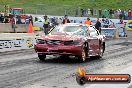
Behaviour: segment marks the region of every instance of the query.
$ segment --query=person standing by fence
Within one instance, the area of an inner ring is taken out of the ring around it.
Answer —
[[[98,17],[97,19],[97,23],[96,21],[95,27],[99,32],[101,35],[101,24]]]
[[[70,20],[69,20],[67,15],[65,15],[63,20],[62,24],[70,23]]]
[[[47,16],[44,16],[44,25],[43,23],[44,31],[45,35],[47,35],[49,30],[49,22]]]
[[[14,29],[16,29],[16,25],[17,19],[15,14],[11,20],[12,28],[15,34],[16,30]]]
[[[84,21],[84,24],[91,25],[92,25],[92,23],[90,19],[88,17],[87,20]]]
[[[128,11],[128,20],[131,20],[132,14],[132,12],[130,8]]]
[[[29,18],[29,22],[31,22],[33,26],[33,18],[30,14]]]

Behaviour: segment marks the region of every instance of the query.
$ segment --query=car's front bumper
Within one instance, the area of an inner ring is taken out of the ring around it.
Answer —
[[[78,45],[53,45],[39,44],[35,44],[34,47],[35,51],[39,54],[43,54],[50,55],[54,54],[65,55],[81,55],[81,52],[82,48],[81,50],[82,47]]]

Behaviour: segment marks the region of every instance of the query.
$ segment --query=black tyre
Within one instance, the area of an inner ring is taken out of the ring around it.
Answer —
[[[85,77],[81,76],[78,74],[76,76],[76,80],[79,85],[83,85],[87,82],[86,81]]]
[[[99,58],[102,58],[104,52],[103,48],[103,44],[102,47],[100,49],[100,53]]]
[[[42,54],[44,55],[38,55],[39,60],[41,61],[45,61],[46,55]]]
[[[88,45],[86,44],[84,44],[81,51],[82,51],[82,55],[80,56],[78,56],[78,57],[80,61],[81,62],[85,62],[88,56]]]
[[[105,42],[103,42],[103,54],[105,50]]]
[[[102,58],[105,50],[105,43],[103,43],[102,45],[101,43],[100,51],[100,55],[96,57],[99,59]]]

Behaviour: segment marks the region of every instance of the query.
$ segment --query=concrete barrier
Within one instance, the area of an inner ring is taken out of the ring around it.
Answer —
[[[0,33],[5,33],[14,32],[13,28],[12,30],[12,25],[9,23],[4,24],[6,23],[0,23]]]
[[[11,33],[15,32],[20,33],[26,33],[28,30],[28,25],[26,24],[17,24],[13,26],[12,25],[11,23],[0,23],[0,33]]]
[[[28,25],[26,24],[16,24],[15,32],[20,33],[27,33],[28,31]]]

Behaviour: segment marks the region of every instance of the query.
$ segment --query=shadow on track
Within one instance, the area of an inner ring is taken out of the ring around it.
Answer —
[[[46,63],[50,64],[48,63],[55,64],[83,64],[96,60],[98,60],[98,58],[94,57],[86,58],[88,59],[84,62],[80,62],[80,60],[74,57],[68,57],[58,56],[54,56],[51,58],[46,58],[46,60],[44,61],[37,60],[39,61],[36,62],[41,63]]]

